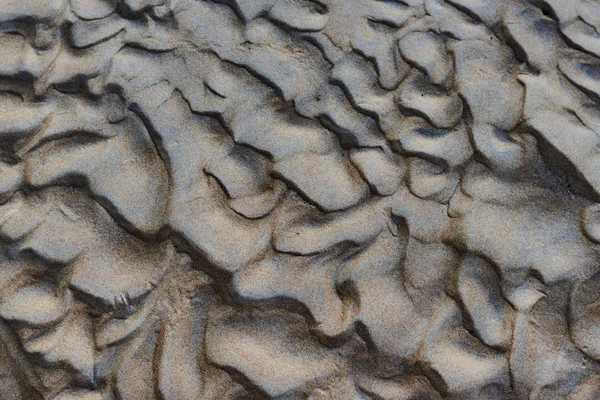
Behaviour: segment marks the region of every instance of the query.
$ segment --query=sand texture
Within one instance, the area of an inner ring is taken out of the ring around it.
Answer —
[[[0,400],[600,400],[600,0],[0,0]]]

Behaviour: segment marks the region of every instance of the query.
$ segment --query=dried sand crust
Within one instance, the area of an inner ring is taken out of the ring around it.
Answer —
[[[600,6],[599,0],[0,0],[0,400],[430,400],[598,400],[600,396]]]

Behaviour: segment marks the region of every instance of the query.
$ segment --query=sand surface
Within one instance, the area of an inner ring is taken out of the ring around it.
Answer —
[[[600,393],[600,0],[0,0],[0,400],[599,400]]]

